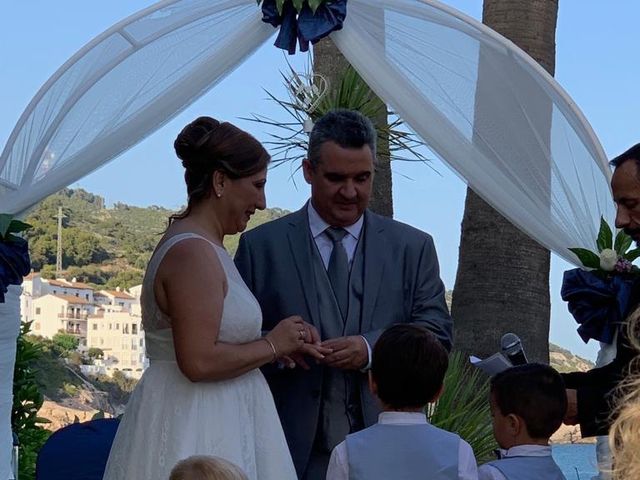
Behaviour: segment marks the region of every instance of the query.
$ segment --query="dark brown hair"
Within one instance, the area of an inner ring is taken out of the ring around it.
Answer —
[[[638,172],[640,172],[640,143],[633,146],[621,154],[610,161],[610,165],[617,169],[619,167],[623,164],[630,160],[634,160],[638,168]]]
[[[550,366],[536,363],[531,363],[510,368],[495,375],[491,380],[491,392],[502,415],[516,414],[523,419],[529,435],[535,439],[548,439],[560,426],[567,410],[567,402],[565,386],[562,378],[558,372]]]
[[[444,376],[448,367],[448,354],[446,350],[433,333],[421,326],[409,324],[399,324],[391,327],[381,334],[373,350],[371,371],[373,379],[377,386],[377,395],[381,401],[392,408],[398,409],[423,407],[433,400],[443,384]]]
[[[222,123],[210,117],[200,117],[184,127],[174,142],[174,148],[185,169],[185,182],[187,187],[188,201],[187,206],[183,211],[173,215],[169,219],[169,224],[175,220],[184,218],[191,212],[192,206],[211,196],[213,187],[212,180],[215,171],[220,171],[230,178],[235,179],[251,176],[266,168],[270,160],[270,156],[261,143],[248,133],[227,122]]]

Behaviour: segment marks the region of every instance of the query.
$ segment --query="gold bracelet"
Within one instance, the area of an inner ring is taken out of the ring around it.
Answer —
[[[266,341],[271,348],[271,349],[273,353],[273,358],[270,363],[274,363],[278,357],[276,348],[272,341],[270,340],[265,336],[266,337],[261,337],[261,339]]]

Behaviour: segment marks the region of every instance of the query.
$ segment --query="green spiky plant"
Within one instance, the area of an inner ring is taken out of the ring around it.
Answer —
[[[497,445],[493,437],[492,424],[489,402],[489,382],[486,376],[480,370],[470,366],[464,355],[459,352],[454,352],[450,357],[449,366],[444,383],[445,387],[442,395],[436,403],[429,405],[426,412],[431,424],[443,429],[456,433],[471,445],[479,464],[494,459],[493,452]]]
[[[269,133],[271,140],[265,142],[270,148],[273,154],[273,167],[289,162],[297,163],[305,157],[308,144],[308,135],[304,128],[305,120],[310,119],[314,122],[328,112],[340,108],[354,110],[373,120],[386,106],[377,101],[364,81],[352,66],[348,66],[337,89],[326,88],[330,93],[325,95],[322,88],[317,88],[317,77],[314,85],[310,85],[312,74],[299,74],[288,64],[288,73],[281,72],[284,84],[289,95],[289,99],[282,99],[267,91],[268,98],[277,104],[292,120],[283,122],[258,114],[243,119],[266,125],[273,129]],[[390,160],[417,161],[429,164],[430,160],[420,151],[424,144],[417,135],[403,128],[405,123],[393,113],[388,125],[377,128],[378,139],[388,139]],[[309,87],[303,96],[300,92],[304,86]]]
[[[11,422],[12,431],[17,434],[19,441],[19,479],[24,480],[34,479],[37,454],[48,438],[51,432],[43,427],[50,421],[37,415],[44,401],[41,387],[36,380],[36,365],[38,360],[42,355],[42,346],[28,339],[32,322],[21,323],[20,333],[17,342],[16,359],[14,369],[13,392],[13,404]]]

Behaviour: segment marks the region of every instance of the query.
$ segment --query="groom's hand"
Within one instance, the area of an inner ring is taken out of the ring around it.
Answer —
[[[331,354],[332,350],[316,344],[305,343],[298,352],[295,352],[287,356],[280,357],[278,361],[283,368],[295,368],[297,365],[306,370],[310,369],[307,356],[313,359],[318,363],[323,362],[327,355]]]
[[[321,345],[334,351],[325,357],[323,363],[331,367],[349,370],[359,370],[366,366],[368,362],[368,350],[365,339],[360,335],[354,335],[352,336],[340,337],[324,341]]]

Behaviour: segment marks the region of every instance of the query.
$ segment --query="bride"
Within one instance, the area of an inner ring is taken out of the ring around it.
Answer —
[[[317,331],[297,316],[287,317],[265,336],[261,336],[261,312],[257,302],[241,278],[223,244],[223,236],[243,231],[255,209],[265,209],[266,168],[270,158],[263,146],[249,134],[228,123],[221,123],[209,117],[200,117],[185,127],[176,139],[174,147],[185,169],[188,203],[184,211],[171,217],[169,227],[157,246],[146,270],[141,299],[147,354],[150,364],[132,395],[116,435],[106,467],[104,480],[158,480],[168,478],[171,469],[180,460],[195,454],[216,455],[236,464],[253,480],[294,480],[296,475],[270,391],[258,367],[296,353],[304,353],[320,360],[328,351],[319,346]]]

